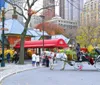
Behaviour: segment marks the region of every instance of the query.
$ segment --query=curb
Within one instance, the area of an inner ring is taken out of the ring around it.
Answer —
[[[24,69],[16,71],[10,72],[7,74],[1,77],[0,78],[0,85],[2,85],[2,81],[6,78],[14,74],[15,74],[26,71],[34,69],[41,68],[41,65],[40,67],[36,67]],[[3,73],[3,72],[2,71],[2,73]]]

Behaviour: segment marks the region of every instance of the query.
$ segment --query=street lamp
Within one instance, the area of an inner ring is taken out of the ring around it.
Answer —
[[[41,15],[40,16],[42,19],[42,23],[43,35],[43,52],[44,50],[44,20],[45,16]]]
[[[5,16],[5,12],[3,7],[2,10],[2,58],[1,67],[5,67],[4,56],[4,26]]]
[[[4,56],[4,42],[5,36],[4,31],[6,30],[7,31],[9,29],[5,28],[5,24],[4,26],[5,22],[5,14],[7,11],[5,13],[5,10],[3,6],[2,8],[2,28],[0,30],[2,30],[2,56],[1,67],[5,67]],[[12,10],[11,8],[10,10]],[[9,10],[8,9],[8,11],[9,11]]]

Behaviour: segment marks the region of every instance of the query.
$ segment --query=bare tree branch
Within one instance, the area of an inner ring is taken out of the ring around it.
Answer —
[[[15,12],[21,16],[23,16],[25,20],[27,20],[26,16],[25,16],[21,7],[20,7],[16,4],[14,4],[7,0],[4,1],[6,2],[12,6],[13,8],[16,7],[20,9],[21,11],[21,13],[17,11]]]
[[[12,10],[14,9],[9,9],[6,11],[4,12],[7,13],[7,12]]]
[[[30,9],[35,3],[36,2],[39,0],[33,0],[33,1],[30,6]]]
[[[29,10],[27,8],[26,10],[27,3],[25,3],[24,10],[27,11]]]
[[[24,7],[24,11],[25,9],[27,12],[30,7],[30,5],[29,0],[27,0]]]
[[[30,5],[29,0],[26,1],[28,2],[26,2],[28,7],[30,7]]]
[[[46,7],[41,8],[35,12],[37,13],[43,9],[46,9],[51,7],[55,7],[55,5],[51,5]]]
[[[22,14],[17,11],[16,12],[16,13],[23,17],[26,21],[27,19],[25,16],[25,15]]]
[[[21,16],[23,16],[26,21],[27,19],[24,14],[22,8],[20,7],[16,4],[15,3],[13,7],[15,7],[15,6],[21,10],[21,13],[17,11],[15,12]]]

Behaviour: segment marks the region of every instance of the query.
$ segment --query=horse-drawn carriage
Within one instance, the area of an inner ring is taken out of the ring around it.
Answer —
[[[59,59],[56,57],[54,58],[57,60],[60,60],[64,62],[64,64],[62,70],[66,69],[65,68],[65,66],[67,63],[71,66],[72,66],[77,70],[82,70],[83,64],[84,66],[83,62],[87,62],[88,64],[93,66],[98,70],[100,70],[100,50],[99,49],[95,49],[95,52],[99,55],[95,56],[95,55],[92,57],[90,57],[92,56],[87,53],[79,52],[81,53],[80,56],[79,61],[77,58],[76,53],[77,52],[73,51],[71,53],[67,51],[63,52],[65,51],[62,52],[61,50],[62,55],[59,57]],[[63,54],[66,54],[66,59],[65,56],[63,58]]]

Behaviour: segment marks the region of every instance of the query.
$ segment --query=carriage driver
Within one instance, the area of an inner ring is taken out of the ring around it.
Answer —
[[[81,52],[80,51],[80,44],[78,42],[76,48],[77,60],[80,61]]]

